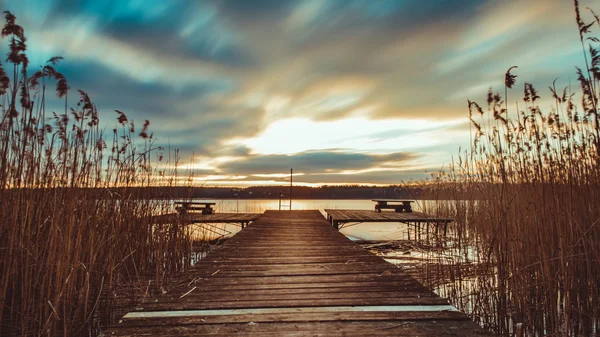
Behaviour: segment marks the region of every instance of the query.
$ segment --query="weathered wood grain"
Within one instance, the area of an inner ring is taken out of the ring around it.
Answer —
[[[420,212],[404,212],[400,213],[394,212],[378,212],[370,210],[355,210],[333,209],[326,209],[324,210],[333,221],[346,222],[401,222],[424,223],[446,223],[454,221],[449,218],[432,217]]]
[[[204,223],[245,223],[254,221],[262,215],[258,213],[215,213],[211,214],[191,213],[180,214],[174,213],[172,214],[166,214],[153,217],[153,223],[162,224],[166,224],[179,223],[183,224]]]
[[[110,329],[106,335],[121,336],[189,336],[196,335],[219,336],[342,336],[487,336],[476,324],[400,269],[357,245],[338,232],[318,211],[269,211],[198,263],[165,294],[139,304],[137,310],[123,318],[122,323]]]

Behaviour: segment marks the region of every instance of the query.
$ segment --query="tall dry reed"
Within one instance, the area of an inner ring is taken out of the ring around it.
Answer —
[[[99,325],[109,323],[116,307],[133,301],[136,293],[147,294],[150,290],[159,291],[166,276],[180,271],[185,267],[189,252],[188,237],[181,226],[152,225],[151,216],[168,205],[161,201],[153,201],[144,193],[133,194],[128,188],[157,184],[168,185],[168,181],[156,181],[162,176],[177,177],[176,172],[157,171],[155,163],[162,160],[162,150],[156,146],[147,121],[138,133],[125,114],[118,111],[115,130],[108,132],[101,128],[98,111],[86,92],[70,92],[67,78],[56,69],[61,57],[54,57],[37,70],[30,72],[25,33],[10,12],[4,12],[6,22],[0,34],[8,41],[9,51],[6,63],[0,70],[0,101],[2,113],[0,128],[0,336],[72,336],[97,334]],[[65,109],[57,113],[46,109],[50,102],[59,102]],[[70,102],[77,103],[73,108],[68,107]],[[50,88],[55,87],[55,99]]]
[[[517,100],[511,90],[516,83],[515,67],[510,68],[505,75],[505,96],[488,92],[487,107],[468,101],[468,110],[474,135],[470,149],[461,153],[447,174],[441,174],[432,187],[439,198],[452,200],[438,202],[437,211],[454,217],[456,221],[449,244],[455,255],[430,267],[425,271],[424,279],[437,278],[433,284],[439,284],[441,275],[446,285],[438,289],[458,306],[495,332],[507,336],[513,335],[516,324],[521,324],[529,336],[591,336],[599,333],[600,311],[600,129],[599,121],[600,73],[599,40],[590,35],[591,30],[600,28],[600,19],[591,9],[591,22],[585,22],[575,0],[576,19],[586,64],[586,69],[577,69],[579,90],[572,90],[570,86],[560,90],[554,82],[548,91],[553,101],[548,111],[540,107],[541,97],[533,85],[525,82],[522,100],[513,108],[508,107],[507,100]]]

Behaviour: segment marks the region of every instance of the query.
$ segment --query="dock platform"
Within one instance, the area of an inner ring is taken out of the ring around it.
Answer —
[[[447,224],[455,220],[447,218],[432,217],[420,212],[380,212],[371,210],[333,209],[326,209],[324,210],[327,214],[327,220],[337,229],[344,227],[345,224],[352,223],[377,222],[399,222],[409,224],[413,224],[420,228],[421,224],[426,224],[427,228],[427,232],[429,232],[429,225],[433,225],[438,233],[441,226],[445,236],[447,229]]]
[[[172,223],[193,224],[212,223],[210,224],[221,223],[239,224],[243,228],[263,215],[260,213],[214,213],[210,214],[194,213],[190,213],[181,214],[175,213],[160,215],[153,218],[154,222],[159,223]]]
[[[190,336],[194,335],[227,336],[444,336],[490,336],[464,315],[399,268],[355,244],[338,231],[317,211],[266,211],[263,215],[195,265],[184,278],[164,295],[146,300],[133,311],[124,316],[121,323],[105,332],[107,336]]]

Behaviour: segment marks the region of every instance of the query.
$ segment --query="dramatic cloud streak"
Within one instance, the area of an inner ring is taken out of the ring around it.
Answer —
[[[465,146],[469,139],[465,99],[483,100],[490,85],[500,91],[504,70],[518,64],[520,77],[543,88],[557,77],[565,86],[573,74],[573,67],[582,63],[571,1],[556,0],[433,0],[429,1],[385,0],[196,1],[86,0],[0,0],[1,7],[14,13],[29,35],[31,64],[41,64],[54,54],[66,57],[60,69],[69,78],[71,87],[85,89],[103,112],[105,120],[112,117],[112,109],[124,110],[136,121],[150,119],[158,142],[182,149],[183,162],[195,161],[188,165],[198,176],[213,184],[279,183],[272,174],[283,174],[292,166],[301,174],[298,180],[307,183],[394,183],[412,178],[418,179],[448,163],[459,146]],[[582,1],[582,6],[590,5],[592,0]]]

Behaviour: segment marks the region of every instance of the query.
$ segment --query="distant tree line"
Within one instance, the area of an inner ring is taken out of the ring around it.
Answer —
[[[289,199],[290,195],[289,186],[253,186],[244,188],[230,187],[136,187],[95,189],[99,198],[108,197],[113,194],[126,195],[134,198],[138,196],[151,197],[158,199],[182,199],[186,198],[203,199],[278,199],[281,195],[281,199]],[[416,186],[402,186],[398,185],[380,186],[335,185],[326,185],[319,187],[293,186],[292,191],[292,198],[297,199],[361,199],[392,198],[423,199],[426,189]]]
[[[107,199],[115,197],[129,199],[143,198],[164,199],[185,199],[189,198],[198,199],[278,199],[281,195],[281,199],[289,199],[290,195],[289,186],[254,186],[242,188],[238,187],[209,187],[173,186],[161,187],[157,186],[137,187],[122,187],[99,188],[59,187],[51,188],[51,190],[66,190],[62,193],[94,195],[99,199]],[[450,194],[447,189],[453,183],[443,183],[439,182],[434,184],[374,186],[362,185],[326,185],[318,187],[294,186],[292,190],[292,199],[409,199],[432,200],[471,200],[474,196],[472,192],[456,188]],[[0,193],[0,198],[6,198],[19,193],[19,189],[14,188],[5,190]],[[20,191],[27,190],[31,193],[47,193],[47,189],[26,189],[21,188]],[[489,183],[479,183],[477,188],[491,188]]]
[[[290,191],[289,186],[253,186],[243,188],[221,187],[151,187],[127,188],[128,193],[146,195],[148,189],[152,190],[152,195],[157,198],[171,198],[238,199],[277,199],[281,196],[284,199],[289,199],[290,195]],[[292,198],[297,199],[363,199],[386,198],[411,198],[409,199],[421,198],[423,193],[423,189],[419,187],[410,187],[394,185],[384,186],[368,186],[346,185],[337,186],[329,185],[318,187],[294,186],[292,189]],[[110,190],[119,194],[119,188]]]

